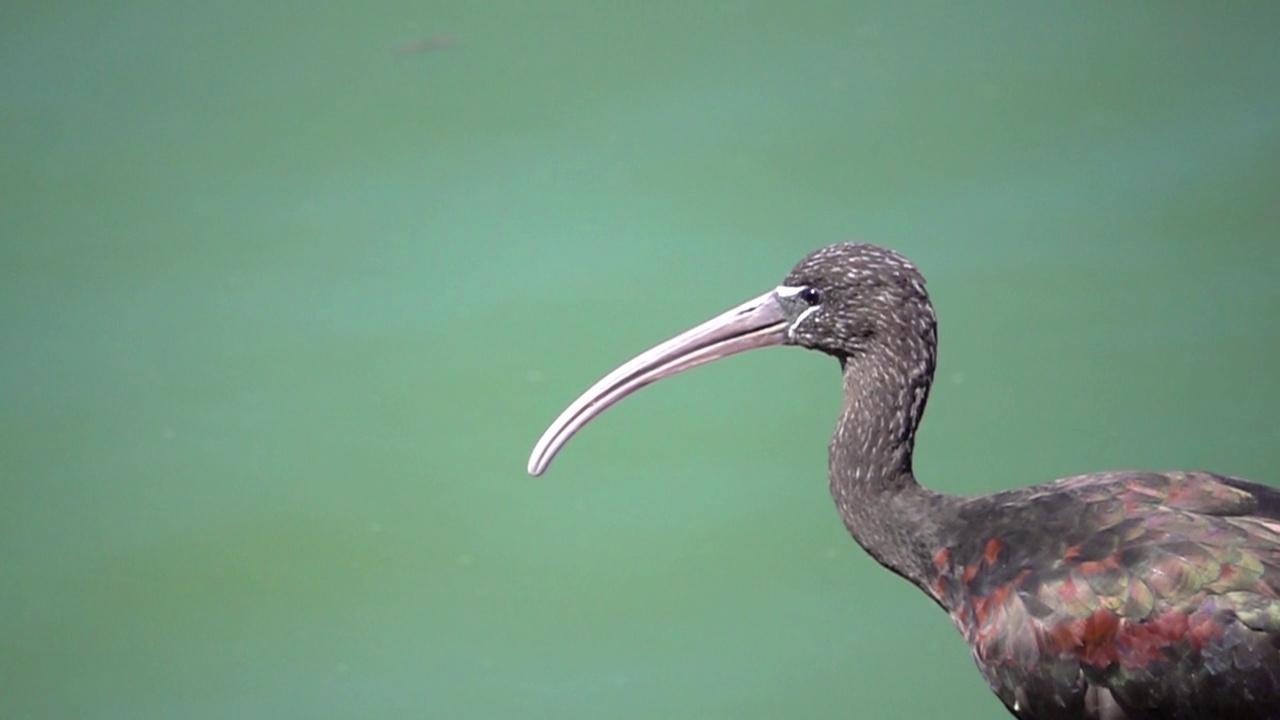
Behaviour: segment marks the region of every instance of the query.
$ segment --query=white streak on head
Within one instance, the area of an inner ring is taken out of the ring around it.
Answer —
[[[789,326],[787,330],[788,338],[794,337],[795,329],[800,326],[807,317],[818,309],[819,305],[815,305],[806,308]],[[775,294],[781,298],[792,298],[808,288],[805,286],[788,286],[782,285],[775,288]]]
[[[791,337],[794,333],[797,327],[801,325],[808,316],[819,309],[818,304],[805,309],[788,328],[788,337]]]

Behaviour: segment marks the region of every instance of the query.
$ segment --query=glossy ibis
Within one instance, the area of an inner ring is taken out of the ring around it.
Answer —
[[[527,469],[538,476],[574,432],[618,399],[657,379],[739,351],[775,344],[797,345],[833,355],[843,368],[844,404],[829,446],[829,486],[843,522],[854,539],[881,564],[913,583],[945,610],[966,639],[982,675],[1011,713],[1020,718],[1107,719],[1280,718],[1280,490],[1241,479],[1207,472],[1109,472],[1066,478],[1025,488],[972,497],[944,495],[919,486],[911,470],[914,439],[936,368],[936,320],[921,273],[899,253],[869,244],[843,243],[819,249],[801,260],[779,286],[639,355],[593,385],[554,421],[536,445]]]

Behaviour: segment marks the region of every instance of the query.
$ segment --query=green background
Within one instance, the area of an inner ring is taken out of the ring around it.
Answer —
[[[1102,468],[1203,468],[1280,482],[1280,386],[1274,374],[1280,330],[1280,5],[1269,2],[898,3],[638,2],[5,2],[0,23],[0,718],[986,718],[1002,716],[948,618],[915,589],[878,567],[845,535],[827,494],[825,445],[839,404],[836,364],[798,349],[760,351],[668,380],[629,399],[579,434],[544,479],[525,476],[526,455],[544,426],[583,388],[630,355],[775,284],[808,249],[851,236],[893,246],[915,260],[929,279],[941,326],[940,370],[915,461],[921,481],[943,491],[974,494]]]

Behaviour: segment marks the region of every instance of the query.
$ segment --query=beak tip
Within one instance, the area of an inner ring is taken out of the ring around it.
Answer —
[[[546,471],[547,463],[543,460],[542,460],[535,454],[530,457],[527,466],[527,471],[530,476],[537,477],[541,476]]]

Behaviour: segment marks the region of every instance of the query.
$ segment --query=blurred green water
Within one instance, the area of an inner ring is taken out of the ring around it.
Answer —
[[[1206,467],[1277,483],[1280,389],[1271,374],[1280,341],[1280,95],[1280,13],[1267,3],[1097,3],[1064,8],[917,1],[892,5],[729,3],[181,4],[7,3],[0,15],[0,718],[1000,717],[956,632],[922,595],[873,564],[844,534],[826,495],[824,446],[838,403],[835,366],[817,354],[771,350],[673,379],[630,399],[577,437],[545,479],[524,477],[525,454],[547,421],[596,377],[636,351],[771,285],[809,248],[851,235],[901,248],[926,271],[942,323],[941,369],[916,459],[920,477],[940,490],[973,493],[1108,467]],[[405,42],[452,37],[452,46],[397,54]]]

